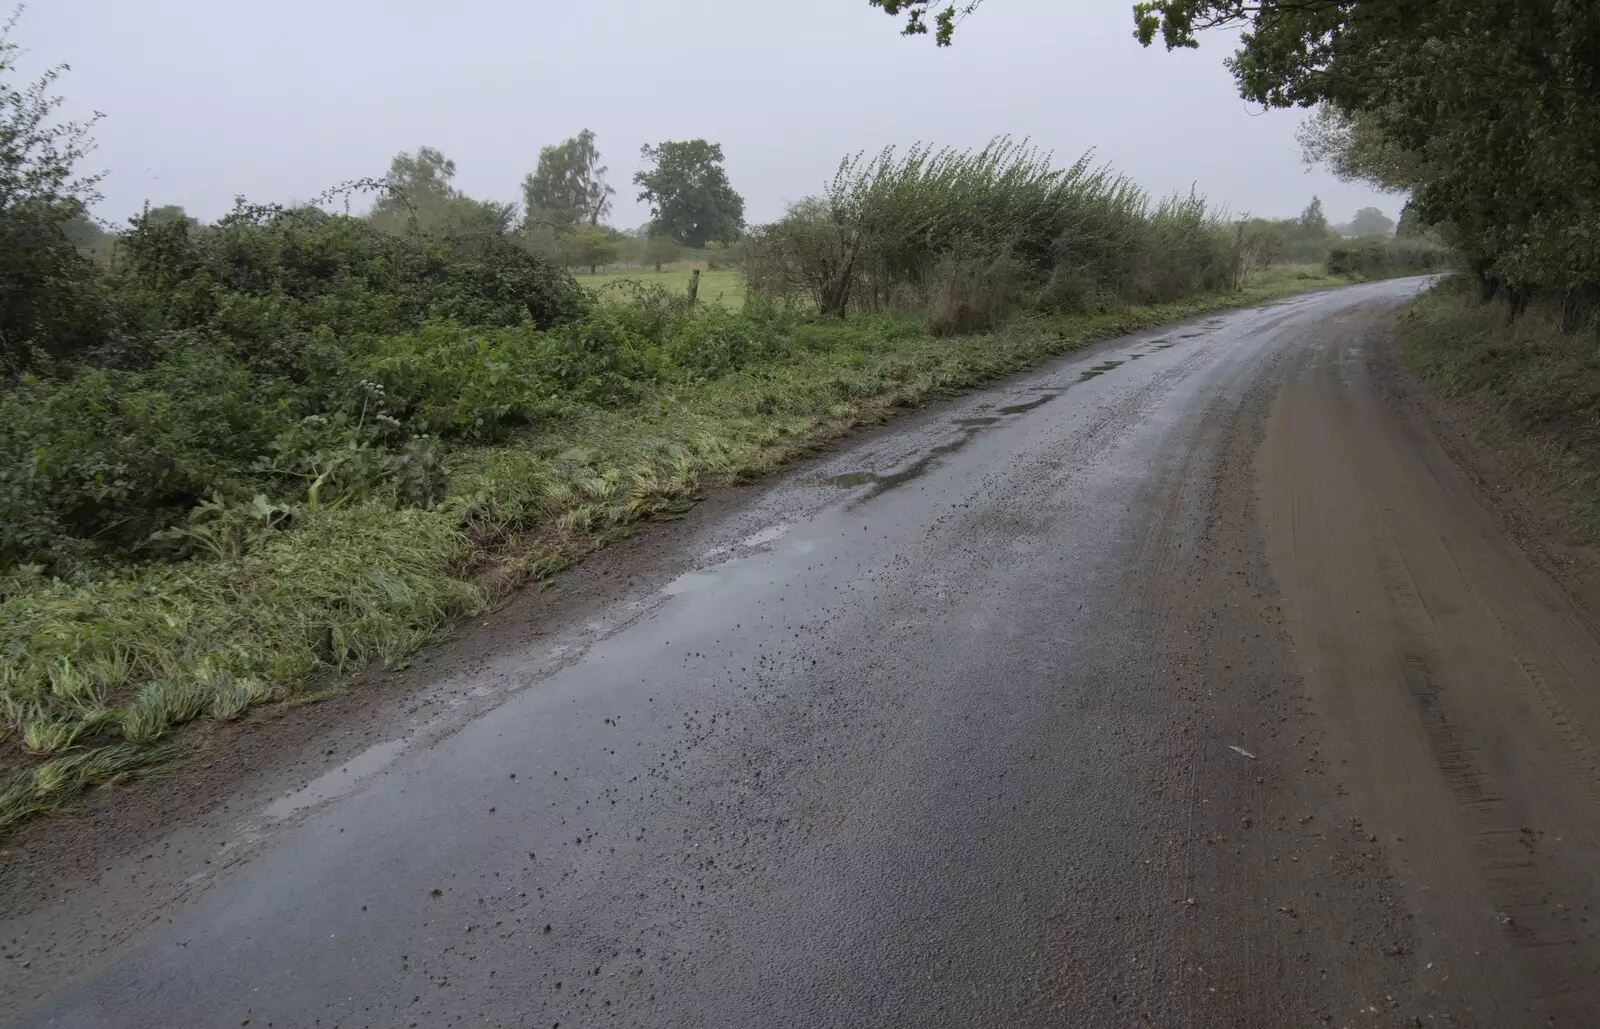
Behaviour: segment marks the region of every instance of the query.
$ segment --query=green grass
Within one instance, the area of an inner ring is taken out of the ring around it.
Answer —
[[[607,271],[596,274],[579,274],[575,276],[579,283],[589,289],[603,292],[606,285],[621,280],[631,280],[660,286],[677,293],[685,292],[691,276],[690,267],[670,267],[658,273],[652,270]],[[745,285],[742,275],[736,270],[702,271],[698,297],[704,302],[721,304],[731,310],[742,310],[745,297]]]
[[[337,676],[376,661],[393,662],[445,635],[456,620],[483,612],[518,586],[568,565],[642,519],[683,511],[711,484],[766,475],[792,458],[899,409],[977,385],[1048,357],[1139,328],[1345,281],[1318,272],[1274,270],[1240,291],[1091,317],[1023,320],[991,334],[933,339],[918,322],[875,318],[794,326],[787,357],[698,385],[661,386],[629,409],[585,408],[554,430],[459,452],[452,459],[450,496],[427,510],[364,502],[298,514],[292,530],[272,533],[238,557],[112,567],[62,580],[25,566],[0,581],[0,733],[0,830],[186,748],[186,722],[235,719],[252,706],[292,704]]]
[[[1581,542],[1600,543],[1600,341],[1594,328],[1565,336],[1551,313],[1533,307],[1513,324],[1503,303],[1479,304],[1464,282],[1447,283],[1413,301],[1398,324],[1404,356],[1434,388],[1463,408],[1478,438],[1520,479],[1559,506],[1568,527]]]

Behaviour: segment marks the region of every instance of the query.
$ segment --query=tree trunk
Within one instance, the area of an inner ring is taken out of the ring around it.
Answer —
[[[823,289],[819,298],[819,306],[823,314],[834,315],[842,318],[847,310],[853,279],[853,269],[859,250],[860,238],[858,233],[851,233],[847,254]]]
[[[698,295],[698,290],[701,274],[700,269],[692,269],[691,274],[687,289],[688,299],[691,305],[697,303]]]
[[[1562,333],[1569,335],[1574,334],[1591,320],[1600,301],[1600,286],[1587,282],[1568,291],[1562,298],[1560,323]]]
[[[1491,263],[1487,261],[1475,261],[1473,267],[1473,271],[1478,283],[1479,303],[1487,303],[1494,299],[1501,286],[1500,280],[1490,272]]]

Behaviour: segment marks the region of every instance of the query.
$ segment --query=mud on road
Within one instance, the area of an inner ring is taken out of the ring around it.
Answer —
[[[525,1026],[1433,1026],[1593,1025],[1600,1021],[1600,954],[1590,910],[1600,884],[1599,642],[1584,575],[1541,557],[1537,534],[1511,533],[1481,471],[1444,447],[1433,416],[1386,349],[1387,320],[1418,284],[1400,281],[1319,294],[1130,336],[896,423],[577,572],[560,593],[515,604],[397,683],[363,720],[359,751],[324,745],[350,728],[312,724],[291,754],[330,753],[290,781],[269,765],[195,821],[160,829],[118,826],[127,853],[63,846],[58,823],[3,858],[36,890],[7,888],[0,980],[9,1025]]]

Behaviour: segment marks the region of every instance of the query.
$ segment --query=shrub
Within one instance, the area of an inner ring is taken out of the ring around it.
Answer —
[[[531,423],[558,408],[554,398],[559,386],[549,378],[539,351],[544,342],[532,328],[470,328],[454,322],[440,322],[381,340],[356,363],[366,381],[377,384],[383,407],[373,415],[391,418],[412,431],[479,440],[498,438],[509,425]]]
[[[941,259],[928,278],[925,314],[930,332],[937,336],[982,332],[994,328],[1004,320],[1016,303],[1025,271],[1024,264],[1006,252],[996,256],[964,256],[954,252]]]
[[[27,560],[57,560],[91,545],[129,552],[214,491],[235,488],[248,477],[249,463],[290,419],[282,384],[260,379],[216,349],[201,335],[165,342],[176,354],[147,372],[89,368],[64,380],[27,376],[0,399],[0,495],[7,514],[0,529],[0,565]]]
[[[888,149],[872,160],[846,159],[824,194],[792,205],[783,220],[757,231],[744,247],[743,268],[751,294],[775,303],[803,296],[828,315],[849,310],[902,311],[914,306],[924,309],[939,333],[995,324],[1027,281],[1039,306],[1058,312],[1096,311],[1118,300],[1152,302],[1234,285],[1239,265],[1238,248],[1198,195],[1177,196],[1151,208],[1147,195],[1124,176],[1091,164],[1088,154],[1065,169],[1052,168],[1047,155],[1002,137],[977,153],[916,147],[902,156]]]
[[[208,327],[231,337],[261,343],[324,326],[339,337],[408,331],[431,319],[453,319],[468,324],[510,326],[527,321],[544,328],[581,316],[587,305],[571,276],[506,237],[473,237],[471,261],[449,240],[392,236],[355,217],[329,214],[313,207],[289,209],[240,203],[230,215],[209,227],[139,216],[118,240],[119,260],[110,284],[126,333]]]
[[[716,306],[708,306],[677,324],[666,336],[662,347],[664,356],[678,369],[694,379],[708,380],[739,370],[751,359],[761,355],[767,350],[757,326],[745,318]]]
[[[1449,251],[1442,246],[1420,237],[1399,237],[1391,239],[1367,238],[1351,240],[1329,249],[1324,265],[1331,274],[1370,278],[1433,272],[1449,267]]]
[[[1208,214],[1204,200],[1194,193],[1170,197],[1163,201],[1150,216],[1135,266],[1121,284],[1121,293],[1125,298],[1138,303],[1166,302],[1199,292],[1221,290],[1235,282],[1238,257],[1227,230]]]

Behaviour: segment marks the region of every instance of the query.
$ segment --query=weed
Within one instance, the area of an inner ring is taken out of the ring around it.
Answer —
[[[132,744],[146,744],[153,743],[164,735],[169,727],[164,706],[159,699],[142,694],[121,711],[120,728],[123,739]]]
[[[85,723],[74,720],[57,721],[38,719],[28,723],[24,731],[23,746],[28,753],[38,755],[54,755],[66,751],[86,729]]]
[[[250,704],[249,692],[246,687],[238,683],[229,681],[215,688],[210,707],[210,715],[220,721],[230,721],[242,716]]]

